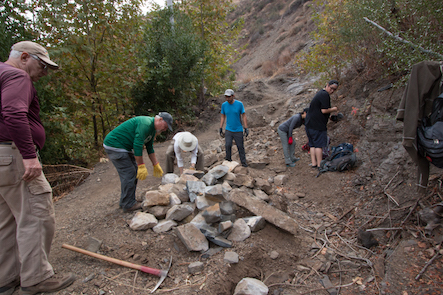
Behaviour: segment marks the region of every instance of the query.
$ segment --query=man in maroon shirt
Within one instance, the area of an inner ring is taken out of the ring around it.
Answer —
[[[74,274],[55,274],[48,258],[55,229],[55,219],[52,198],[52,190],[42,171],[42,166],[38,158],[38,152],[43,146],[45,142],[45,131],[39,116],[40,109],[39,102],[33,83],[48,74],[48,69],[57,69],[58,65],[50,60],[47,50],[39,44],[28,41],[23,41],[13,45],[9,58],[5,63],[0,63],[0,217],[0,295],[13,293],[16,287],[21,286],[22,294],[34,294],[42,292],[53,292],[69,286],[75,279]]]

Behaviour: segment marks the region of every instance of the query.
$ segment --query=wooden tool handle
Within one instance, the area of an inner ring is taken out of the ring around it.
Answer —
[[[73,246],[67,244],[63,244],[62,247],[63,248],[70,250],[103,260],[116,264],[126,267],[131,268],[142,271],[143,272],[155,275],[160,277],[164,274],[162,270],[148,267],[136,264],[121,260],[113,258],[99,254],[89,251]]]

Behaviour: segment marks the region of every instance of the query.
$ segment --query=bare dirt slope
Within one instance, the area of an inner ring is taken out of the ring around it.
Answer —
[[[243,33],[248,44],[236,66],[238,77],[237,98],[245,103],[251,134],[246,142],[247,159],[251,161],[265,152],[271,163],[262,170],[247,168],[244,172],[252,176],[266,179],[285,174],[289,180],[282,186],[275,186],[270,203],[290,216],[300,225],[299,234],[293,235],[283,231],[270,224],[242,242],[235,242],[233,248],[222,250],[205,259],[201,253],[189,252],[173,232],[157,234],[152,231],[132,231],[127,224],[133,214],[123,213],[118,204],[120,185],[117,173],[111,163],[98,163],[89,177],[73,191],[56,202],[56,233],[50,259],[58,272],[72,271],[78,276],[74,285],[56,294],[147,294],[157,281],[156,277],[75,253],[60,247],[64,243],[86,248],[92,237],[102,241],[101,254],[156,268],[167,267],[171,255],[173,260],[169,275],[156,293],[177,294],[233,294],[236,285],[244,276],[262,280],[270,289],[269,294],[328,294],[321,283],[330,280],[333,286],[342,286],[338,291],[343,294],[442,294],[442,261],[438,251],[443,238],[440,227],[427,236],[417,218],[417,212],[441,201],[441,171],[433,168],[427,196],[418,201],[415,184],[415,167],[401,145],[402,124],[395,121],[396,108],[399,103],[403,89],[377,90],[395,81],[390,79],[381,79],[376,75],[350,69],[340,77],[342,84],[339,90],[332,98],[332,102],[345,116],[343,121],[336,123],[330,122],[328,128],[332,146],[347,141],[355,146],[358,157],[358,166],[351,171],[343,173],[325,173],[318,177],[316,171],[309,166],[309,155],[300,148],[307,140],[302,127],[293,133],[297,143],[296,155],[301,158],[296,167],[286,169],[278,137],[275,132],[279,124],[305,107],[318,89],[314,85],[315,77],[296,76],[292,70],[293,64],[285,58],[285,50],[292,54],[310,45],[308,32],[313,28],[309,16],[309,1],[255,1],[266,5],[253,5],[247,0],[241,2],[237,13],[246,17],[248,25]],[[189,128],[198,138],[204,149],[218,141],[219,108],[224,99],[221,95],[212,99],[211,104],[218,107],[205,110],[195,126]],[[137,194],[141,194],[160,185],[160,180],[152,177],[152,168],[148,168],[150,176],[144,181],[139,182]],[[378,245],[368,249],[363,247],[358,233],[371,228]],[[204,270],[195,276],[188,273],[187,266],[194,261],[204,262]],[[239,264],[228,264],[223,261],[225,251],[234,251],[240,255]],[[155,144],[157,156],[163,166],[165,152],[169,142]],[[271,258],[271,251],[278,251],[278,257]],[[277,18],[274,14],[276,7],[280,7]],[[267,14],[269,22],[261,21]],[[423,267],[430,261],[429,266],[424,272]]]

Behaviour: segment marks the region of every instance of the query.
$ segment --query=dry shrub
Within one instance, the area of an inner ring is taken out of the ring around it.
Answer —
[[[283,66],[290,62],[292,59],[292,55],[289,49],[287,49],[287,48],[283,50],[278,59],[278,64],[279,66]]]
[[[290,36],[294,36],[298,34],[301,30],[303,27],[304,26],[300,24],[296,24],[298,25],[295,25],[292,29],[290,33]]]
[[[276,63],[268,60],[269,61],[265,61],[262,65],[262,70],[265,75],[269,77],[273,75],[275,70],[276,70]]]
[[[252,78],[249,74],[239,74],[237,80],[239,81],[243,84],[247,84],[247,83],[251,82]]]

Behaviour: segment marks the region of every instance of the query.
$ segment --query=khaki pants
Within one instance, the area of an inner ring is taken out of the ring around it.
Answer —
[[[22,181],[22,177],[24,173],[23,158],[13,142],[11,146],[0,144],[0,269],[0,287],[20,278],[22,287],[28,287],[36,284],[54,275],[53,269],[48,261],[48,257],[55,229],[55,219],[51,188],[43,173],[35,179],[29,182]]]

